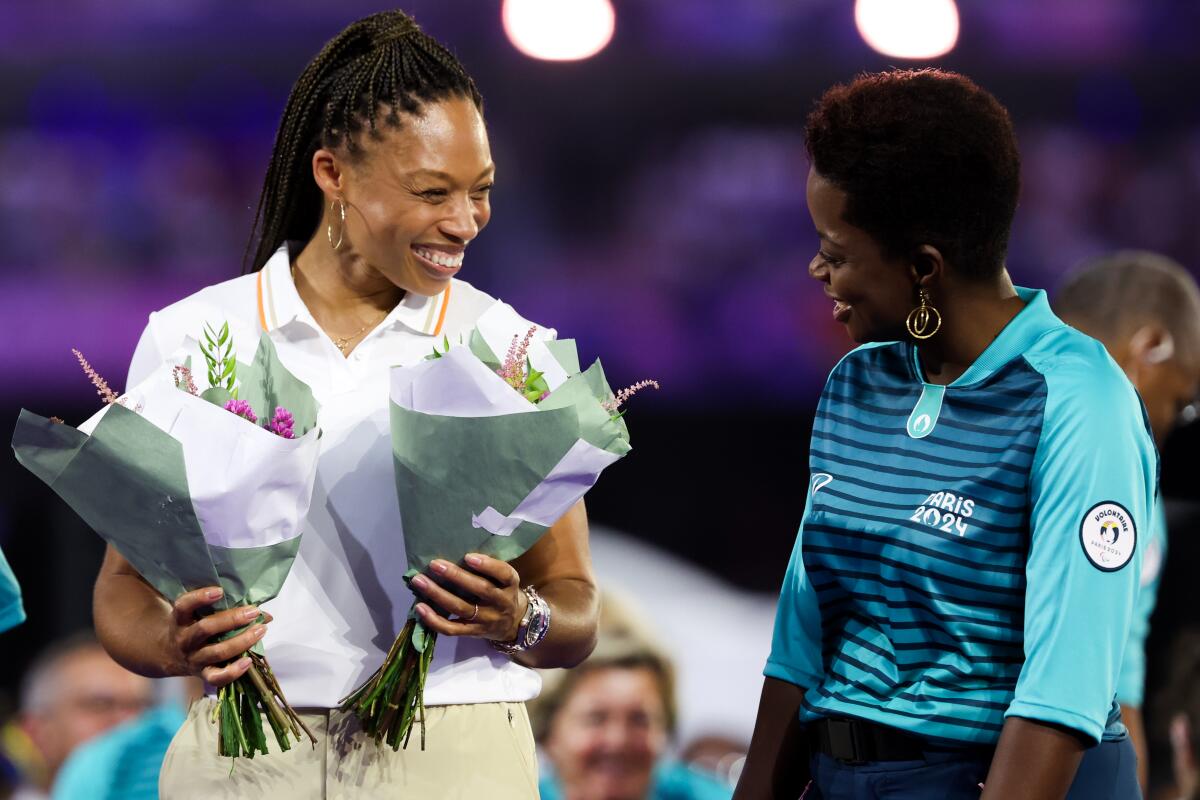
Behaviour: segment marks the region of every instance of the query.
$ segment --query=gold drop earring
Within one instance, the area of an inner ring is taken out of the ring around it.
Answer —
[[[920,305],[911,311],[906,320],[906,326],[909,333],[914,339],[921,340],[929,339],[939,331],[942,324],[942,318],[940,313],[936,308],[929,304],[929,295],[925,289],[919,289],[918,293]]]

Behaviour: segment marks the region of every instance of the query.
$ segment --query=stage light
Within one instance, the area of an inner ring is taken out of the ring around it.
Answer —
[[[868,45],[883,55],[907,59],[930,59],[947,53],[956,45],[959,31],[959,18],[955,0],[856,0],[855,21],[859,32]]]
[[[611,41],[615,26],[615,12],[610,0],[504,0],[502,11],[503,26],[512,44],[525,55],[542,60],[568,61],[588,58],[598,53]]]

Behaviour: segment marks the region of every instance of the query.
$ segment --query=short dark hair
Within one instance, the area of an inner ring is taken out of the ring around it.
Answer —
[[[933,68],[864,74],[849,83],[836,85],[824,93],[807,119],[806,144],[813,169],[848,195],[845,220],[872,235],[890,257],[902,257],[921,244],[933,244],[960,275],[976,278],[993,277],[1002,269],[1020,187],[1020,159],[1014,130],[1007,111],[996,98],[962,75]]]
[[[1084,263],[1071,273],[1054,296],[1053,308],[1066,321],[1107,344],[1117,337],[1133,335],[1137,327],[1156,321],[1166,328],[1173,337],[1177,356],[1188,366],[1200,366],[1200,287],[1184,267],[1167,256],[1147,251],[1127,250],[1096,258]]]

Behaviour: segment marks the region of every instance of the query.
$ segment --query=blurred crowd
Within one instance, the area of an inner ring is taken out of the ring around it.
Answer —
[[[809,325],[826,316],[823,297],[800,289],[813,245],[796,179],[807,171],[802,140],[794,126],[748,126],[743,123],[693,127],[655,160],[628,163],[585,191],[582,205],[597,202],[597,195],[620,196],[623,201],[582,223],[557,224],[540,199],[564,193],[559,180],[537,176],[517,151],[505,155],[504,126],[495,126],[502,169],[495,196],[496,219],[471,262],[471,281],[549,323],[570,329],[617,374],[654,374],[672,389],[673,402],[706,409],[720,404],[711,387],[732,381],[755,384],[768,406],[807,399],[823,380],[829,355],[843,346],[839,331]],[[0,153],[12,174],[0,189],[0,285],[10,275],[10,298],[31,347],[53,339],[51,317],[24,319],[17,306],[40,306],[24,276],[33,272],[70,306],[69,286],[87,286],[79,305],[119,306],[138,288],[162,287],[163,300],[189,292],[217,278],[237,275],[261,172],[263,135],[223,136],[150,126],[138,132],[138,147],[129,148],[125,131],[0,129]],[[1200,130],[1183,131],[1141,150],[1123,139],[1077,127],[1032,124],[1022,130],[1025,185],[1008,258],[1018,285],[1053,285],[1070,265],[1130,241],[1200,264],[1200,228],[1190,223],[1190,213],[1200,202]],[[728,335],[752,317],[759,335],[753,349]],[[127,320],[131,340],[144,322],[139,313]],[[34,371],[49,361],[24,354]],[[106,363],[103,340],[92,357]],[[622,325],[613,324],[613,308],[622,308]],[[130,345],[117,335],[113,347]],[[510,269],[517,251],[520,269]]]

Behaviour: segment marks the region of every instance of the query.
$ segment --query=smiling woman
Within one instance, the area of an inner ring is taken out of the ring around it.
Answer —
[[[213,689],[239,678],[249,664],[232,658],[261,641],[283,690],[321,742],[314,751],[303,746],[238,765],[232,774],[216,755],[211,696],[195,704],[166,757],[160,786],[162,797],[529,797],[536,794],[536,760],[524,702],[536,696],[540,682],[530,667],[571,666],[586,657],[594,644],[597,607],[582,504],[568,512],[526,554],[510,563],[470,554],[461,565],[438,560],[411,584],[423,595],[421,624],[447,638],[430,665],[424,698],[424,725],[437,733],[424,746],[393,752],[365,739],[356,721],[337,707],[381,662],[415,600],[404,578],[407,562],[394,480],[388,406],[390,366],[417,364],[444,338],[467,333],[495,300],[458,278],[468,246],[488,223],[494,172],[480,93],[457,59],[402,12],[382,12],[354,23],[327,44],[302,73],[289,96],[265,179],[247,255],[251,273],[213,286],[153,314],[132,359],[128,385],[136,385],[210,322],[227,320],[234,345],[244,358],[266,331],[287,368],[311,388],[320,406],[321,448],[314,491],[298,555],[280,594],[263,607],[210,612],[221,593],[202,586],[178,598],[161,598],[111,547],[96,583],[94,610],[98,635],[119,663],[148,676],[199,674]],[[535,645],[514,647],[531,613],[531,597],[548,627]],[[473,607],[470,619],[449,619],[436,609]]]
[[[963,76],[936,70],[898,70],[861,77],[825,92],[807,121],[807,204],[821,243],[808,268],[857,347],[830,374],[814,419],[805,511],[782,589],[755,732],[736,796],[740,800],[798,795],[809,780],[824,800],[985,798],[1127,800],[1138,797],[1133,753],[1114,700],[1121,657],[1130,626],[1157,467],[1140,400],[1101,346],[1055,317],[1043,291],[1013,287],[1005,266],[1008,235],[1017,203],[1020,161],[1010,119],[998,100]],[[1106,534],[1105,520],[1118,520],[1122,535]]]

